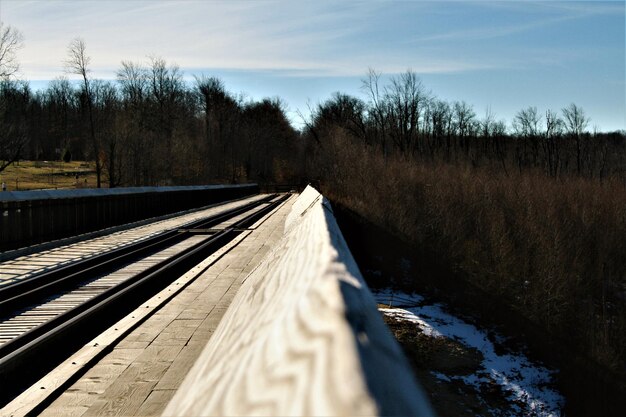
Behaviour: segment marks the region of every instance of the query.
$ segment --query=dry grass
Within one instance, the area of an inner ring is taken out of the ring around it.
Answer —
[[[320,167],[323,190],[329,197],[428,252],[479,287],[504,301],[557,339],[565,340],[602,364],[623,373],[626,360],[626,190],[623,183],[609,181],[599,182],[576,177],[553,180],[540,173],[528,173],[506,176],[496,170],[439,163],[417,163],[400,158],[383,158],[366,147],[354,144],[338,136],[325,149],[320,159],[333,161]]]
[[[9,166],[4,171],[0,172],[0,182],[5,182],[8,191],[17,191],[43,189],[55,189],[84,188],[95,187],[96,179],[93,162],[73,161],[68,163],[55,161],[20,161]],[[77,181],[76,177],[77,173],[79,177]]]

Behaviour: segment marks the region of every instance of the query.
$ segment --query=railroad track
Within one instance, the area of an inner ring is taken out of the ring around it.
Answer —
[[[183,227],[187,224],[228,209],[266,197],[261,195],[257,195],[206,206],[201,208],[156,218],[143,220],[136,222],[57,241],[7,252],[0,254],[0,287],[13,283],[43,272],[86,259],[95,255],[131,244],[162,233],[165,231]]]
[[[0,407],[5,404],[25,387],[31,384],[72,352],[131,311],[143,301],[180,276],[241,233],[284,201],[288,196],[271,195],[265,198],[185,225],[184,229],[172,230],[145,240],[7,285],[0,287],[0,379],[4,386],[0,393]]]

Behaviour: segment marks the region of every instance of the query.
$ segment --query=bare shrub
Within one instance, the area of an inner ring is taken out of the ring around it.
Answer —
[[[403,156],[384,156],[357,142],[339,127],[325,137],[324,146],[318,150],[315,177],[320,178],[324,194],[368,219],[411,242],[418,248],[427,248],[477,286],[502,299],[555,337],[577,345],[597,361],[615,370],[623,370],[626,344],[626,191],[620,180],[596,181],[577,176],[563,177],[558,180],[547,176],[540,170],[505,175],[494,168],[431,161],[418,163]]]

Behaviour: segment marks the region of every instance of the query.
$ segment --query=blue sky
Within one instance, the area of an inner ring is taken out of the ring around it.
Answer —
[[[517,111],[528,106],[558,110],[573,102],[583,107],[592,120],[590,126],[605,130],[626,129],[625,42],[625,7],[623,1],[542,1],[459,1],[445,2],[374,0],[282,0],[122,1],[0,0],[0,20],[20,30],[25,37],[25,47],[20,51],[21,75],[36,88],[63,74],[63,62],[69,42],[78,35],[85,40],[92,63],[93,77],[113,80],[122,60],[145,62],[149,55],[159,56],[180,66],[188,78],[201,73],[220,77],[232,93],[244,92],[253,99],[280,96],[287,102],[292,120],[298,122],[297,109],[307,115],[307,104],[315,105],[339,91],[365,98],[360,89],[361,80],[370,67],[389,76],[412,68],[435,95],[448,100],[464,100],[473,105],[477,114],[482,116],[488,107],[499,117],[510,122]]]

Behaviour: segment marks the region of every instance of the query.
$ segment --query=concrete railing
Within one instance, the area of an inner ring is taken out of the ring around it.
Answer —
[[[30,191],[0,192],[0,252],[49,240],[62,238],[152,217],[159,216],[258,193],[259,189],[255,183],[242,185],[223,185],[176,187],[139,187],[104,189],[52,190]]]
[[[313,416],[330,415],[398,415],[433,416],[428,400],[413,378],[409,365],[385,324],[338,227],[329,202],[309,186],[297,199],[286,221],[284,237],[253,272],[245,280],[224,317],[194,366],[164,412],[164,416],[235,415]]]

